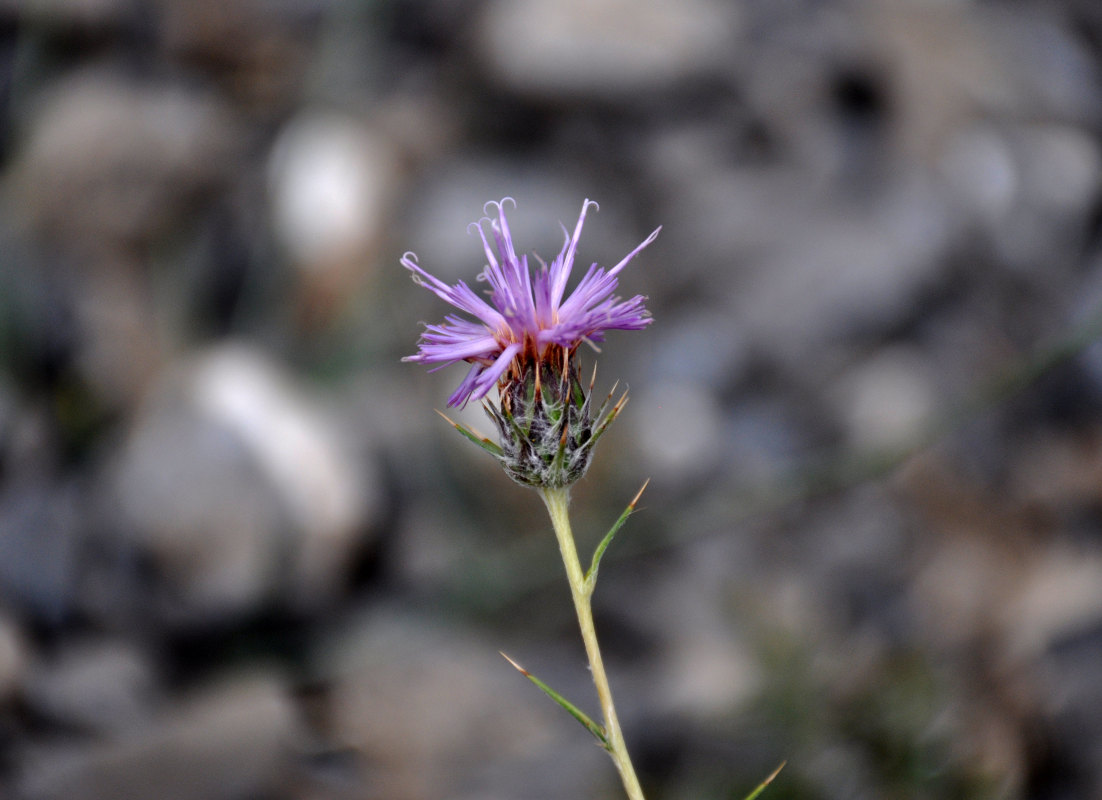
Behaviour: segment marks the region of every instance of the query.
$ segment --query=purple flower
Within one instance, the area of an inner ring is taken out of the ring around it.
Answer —
[[[497,219],[485,217],[474,224],[483,242],[488,264],[477,278],[489,284],[489,303],[462,281],[451,287],[421,269],[413,252],[404,253],[400,263],[412,272],[414,280],[475,320],[451,314],[440,324],[426,324],[419,343],[419,352],[402,360],[446,366],[463,360],[471,364],[469,372],[447,402],[449,406],[460,406],[483,397],[506,375],[520,377],[526,364],[545,362],[564,363],[581,342],[602,342],[607,329],[638,330],[653,322],[640,294],[625,301],[612,295],[618,284],[618,273],[657,236],[659,227],[610,270],[593,263],[569,296],[565,295],[587,209],[598,204],[586,199],[572,235],[563,227],[565,240],[562,250],[549,266],[543,260],[533,275],[529,270],[526,255],[517,256],[504,211],[505,200],[486,204],[497,210]],[[494,246],[487,239],[484,223],[488,223]]]

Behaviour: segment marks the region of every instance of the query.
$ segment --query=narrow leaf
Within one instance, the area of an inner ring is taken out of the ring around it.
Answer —
[[[605,551],[615,535],[634,511],[638,502],[649,483],[649,477],[632,500],[599,544],[594,552],[591,564],[585,576],[586,590],[591,592],[596,580],[599,565]]]
[[[488,439],[480,436],[468,428],[452,420],[440,411],[436,412],[442,417],[458,431],[462,435],[495,457],[501,457],[503,452],[500,446]]]
[[[606,735],[602,727],[593,721],[583,712],[538,678],[519,665],[511,658],[502,652],[501,655],[515,668],[546,694],[550,698],[566,711],[595,736],[604,748],[608,750],[608,743]]]
[[[786,765],[787,761],[784,761],[764,780],[759,784],[757,788],[750,793],[744,800],[755,800],[776,777]]]

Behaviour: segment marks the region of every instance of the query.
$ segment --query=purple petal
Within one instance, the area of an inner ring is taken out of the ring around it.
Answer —
[[[596,202],[586,199],[583,204],[573,235],[566,242],[560,256],[553,262],[551,270],[551,300],[553,308],[557,308],[560,303],[572,270],[575,255],[588,207],[592,205],[599,208]]]
[[[448,406],[453,407],[457,407],[464,406],[468,400],[480,374],[485,368],[483,364],[479,362],[475,362],[459,386],[448,399]]]
[[[654,241],[661,230],[663,226],[658,226],[648,237],[629,253],[615,266],[607,272],[610,275],[615,275],[633,259],[637,254]]]
[[[400,260],[401,265],[414,273],[414,280],[432,291],[439,297],[452,305],[480,318],[490,326],[503,324],[504,320],[498,311],[485,302],[461,280],[453,288],[423,270],[417,263],[415,254],[407,252]]]
[[[520,350],[520,345],[513,344],[504,349],[495,362],[488,367],[479,362],[474,364],[461,384],[448,400],[448,405],[454,407],[465,406],[468,401],[481,399],[495,386],[501,376],[509,367],[513,359]]]

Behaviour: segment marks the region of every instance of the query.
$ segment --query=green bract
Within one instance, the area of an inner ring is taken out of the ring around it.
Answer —
[[[501,390],[499,407],[486,404],[487,411],[499,430],[501,451],[499,458],[507,474],[515,481],[523,485],[542,488],[558,488],[571,485],[585,474],[597,441],[626,402],[626,394],[609,410],[610,394],[594,414],[591,399],[592,383],[586,388],[581,384],[576,367],[564,356],[563,363],[537,362],[526,364],[520,377],[510,381]]]

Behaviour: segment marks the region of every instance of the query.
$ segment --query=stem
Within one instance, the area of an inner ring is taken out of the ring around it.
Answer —
[[[603,715],[608,750],[619,772],[629,800],[645,800],[630,760],[619,724],[598,643],[592,615],[591,598],[594,586],[592,582],[587,585],[577,552],[568,516],[569,493],[567,488],[544,488],[538,490],[549,512],[565,567],[580,628]]]

